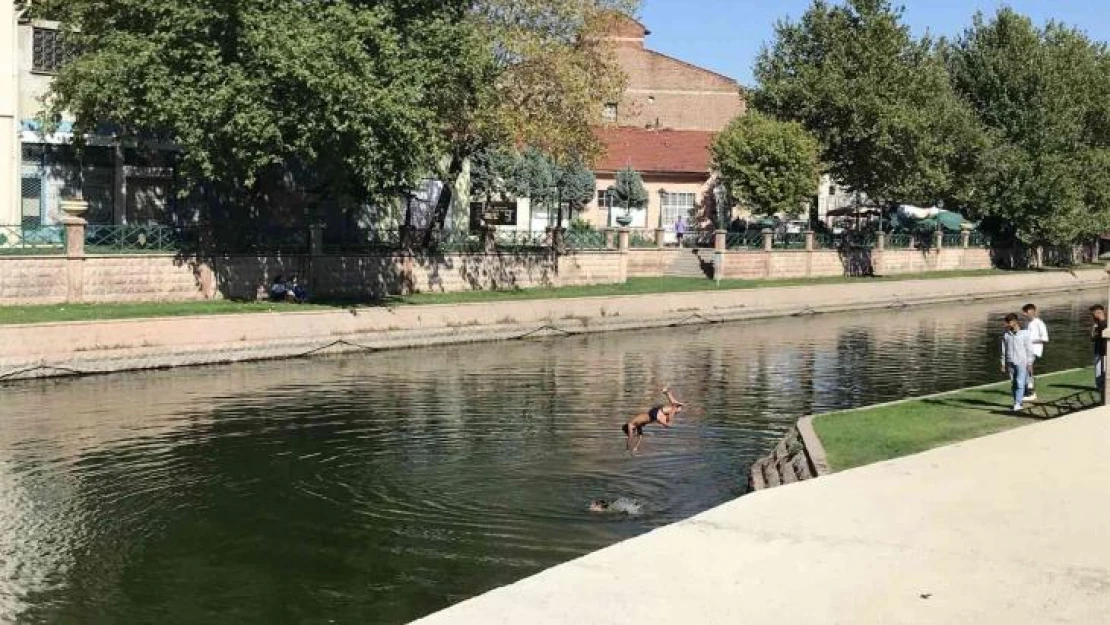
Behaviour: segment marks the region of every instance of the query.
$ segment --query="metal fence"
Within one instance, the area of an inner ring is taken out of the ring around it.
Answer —
[[[899,233],[894,233],[886,235],[885,246],[888,249],[909,249],[913,240],[912,235]]]
[[[63,226],[57,225],[39,225],[35,223],[25,223],[17,225],[0,225],[0,255],[57,255],[65,253],[65,230]]]
[[[605,232],[593,230],[570,230],[565,233],[563,240],[565,246],[568,250],[577,251],[591,251],[611,249],[610,239],[610,235]],[[615,244],[616,233],[612,235]]]
[[[85,229],[85,251],[89,254],[129,254],[152,253],[174,253],[196,249],[199,244],[199,230],[194,227],[190,228],[155,225],[90,225]]]
[[[992,240],[988,234],[978,231],[971,231],[969,238],[969,247],[984,248],[992,246]]]
[[[741,232],[728,232],[726,236],[726,245],[727,249],[762,249],[763,245],[763,233],[758,231],[750,230]]]
[[[806,245],[806,235],[803,233],[775,233],[773,236],[773,248],[778,249],[805,249]]]

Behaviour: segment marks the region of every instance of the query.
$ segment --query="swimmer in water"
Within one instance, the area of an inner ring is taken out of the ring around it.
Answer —
[[[637,414],[629,422],[622,426],[622,431],[627,435],[626,449],[636,452],[642,442],[644,426],[653,423],[658,423],[668,428],[672,426],[674,417],[682,410],[684,404],[675,398],[669,389],[664,389],[663,393],[668,401],[668,405],[655,406],[646,412]],[[632,443],[634,434],[636,438],[635,444]]]
[[[612,501],[601,499],[592,500],[588,510],[593,513],[621,513],[629,515],[639,515],[643,508],[642,504],[633,500],[622,498]]]

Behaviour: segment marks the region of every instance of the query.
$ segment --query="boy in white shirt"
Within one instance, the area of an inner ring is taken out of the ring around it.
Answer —
[[[1026,329],[1030,336],[1033,353],[1033,360],[1030,364],[1030,373],[1028,379],[1026,401],[1036,401],[1035,384],[1033,369],[1034,363],[1043,357],[1045,345],[1049,342],[1049,338],[1046,324],[1039,317],[1037,307],[1033,304],[1028,304],[1022,309],[1027,321]]]

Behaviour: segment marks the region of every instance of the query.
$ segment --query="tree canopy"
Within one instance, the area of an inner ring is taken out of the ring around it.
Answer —
[[[581,209],[592,200],[596,192],[596,179],[581,157],[570,157],[565,164],[536,148],[530,148],[518,154],[498,148],[486,148],[474,154],[471,174],[472,192],[480,197],[489,197],[493,195],[509,195],[530,199],[532,206],[557,211],[557,225],[561,226],[565,209],[568,216]]]
[[[235,207],[251,218],[275,186],[309,189],[362,202],[398,195],[431,174],[447,183],[441,203],[440,225],[450,205],[468,211],[470,157],[485,147],[511,149],[532,145],[563,163],[595,155],[598,145],[590,127],[603,103],[619,95],[625,79],[601,33],[619,16],[636,10],[637,0],[338,0],[306,3],[301,0],[112,0],[43,0],[35,10],[58,19],[70,30],[81,55],[64,67],[53,84],[47,118],[64,111],[74,115],[77,136],[108,124],[124,139],[177,146],[182,152],[181,173],[188,186],[208,189],[212,205]]]
[[[782,213],[793,216],[799,213],[818,185],[820,174],[818,141],[798,123],[778,121],[755,112],[736,118],[716,139],[711,148],[715,167],[732,197],[751,208],[753,213],[769,216]]]
[[[972,107],[989,140],[967,181],[966,200],[975,217],[984,218],[997,230],[1032,242],[1067,242],[1110,228],[1110,181],[1105,174],[1110,163],[1110,59],[1104,44],[1091,42],[1082,32],[1053,22],[1039,29],[1027,18],[1006,7],[989,20],[977,14],[971,27],[944,49],[953,87]]]
[[[74,114],[77,135],[108,123],[124,137],[173,144],[182,150],[182,173],[188,181],[232,196],[239,202],[260,188],[261,177],[299,177],[298,186],[323,188],[360,197],[397,193],[414,185],[445,146],[435,105],[445,96],[440,76],[461,71],[454,59],[472,56],[473,38],[461,20],[469,4],[466,0],[303,3],[299,0],[207,2],[199,0],[48,0],[38,9],[64,21],[82,53],[62,69],[53,84],[49,110]]]
[[[758,84],[752,95],[755,108],[783,120],[797,121],[820,139],[822,158],[832,176],[842,184],[882,202],[934,203],[953,193],[953,172],[977,137],[969,110],[953,93],[943,64],[934,52],[934,43],[927,39],[915,40],[901,18],[902,12],[886,0],[849,0],[841,5],[815,0],[799,21],[777,23],[774,41],[761,52],[754,71]]]
[[[616,172],[615,183],[611,189],[620,207],[627,209],[637,209],[645,207],[649,200],[648,193],[643,183],[641,174],[629,166]]]

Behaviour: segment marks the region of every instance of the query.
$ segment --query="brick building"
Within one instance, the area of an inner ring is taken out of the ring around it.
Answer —
[[[649,193],[649,203],[646,209],[632,212],[632,226],[642,228],[671,227],[679,215],[713,214],[715,182],[710,171],[709,147],[713,136],[746,109],[738,81],[649,49],[645,41],[650,32],[639,22],[624,19],[609,38],[615,44],[617,59],[629,78],[627,89],[621,101],[606,103],[601,112],[601,124],[596,132],[605,146],[605,153],[595,165],[598,182],[598,200],[586,208],[582,217],[597,226],[609,226],[624,209],[614,206],[607,190],[614,183],[616,170],[630,166],[641,173]]]

